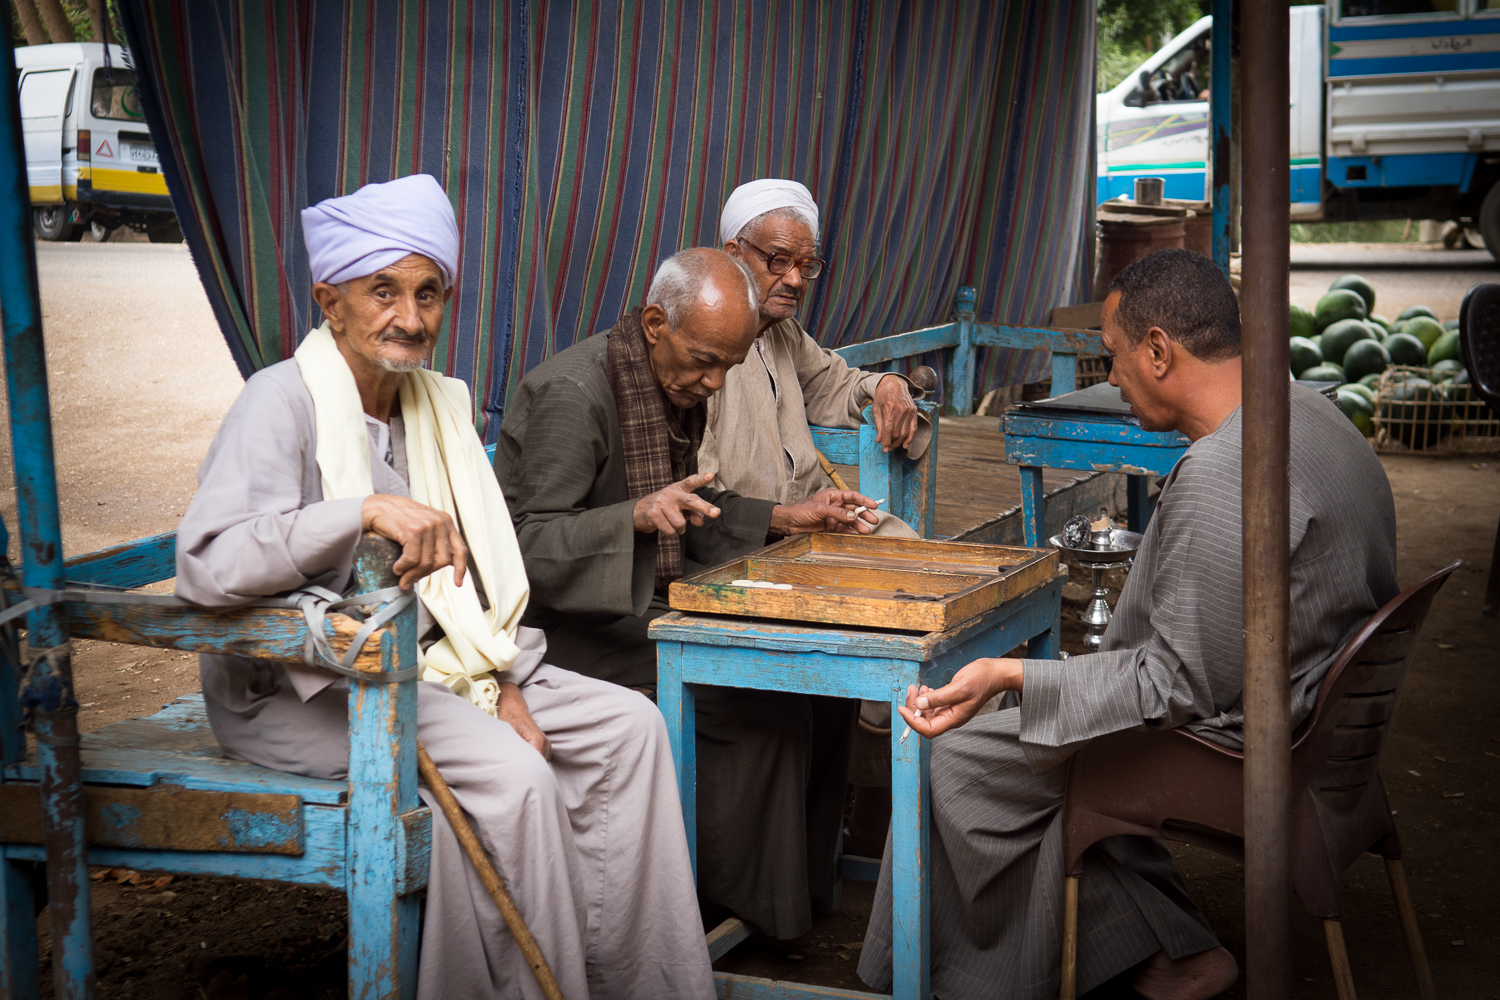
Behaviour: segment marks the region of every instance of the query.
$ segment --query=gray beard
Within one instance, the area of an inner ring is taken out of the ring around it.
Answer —
[[[394,361],[383,358],[378,358],[377,363],[382,370],[393,373],[403,373],[420,369],[424,367],[425,362],[420,360],[402,361]]]

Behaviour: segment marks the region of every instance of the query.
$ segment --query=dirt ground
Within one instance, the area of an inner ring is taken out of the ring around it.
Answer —
[[[1455,558],[1466,560],[1434,605],[1382,770],[1403,837],[1408,873],[1437,987],[1444,997],[1500,997],[1500,868],[1487,859],[1500,845],[1495,813],[1500,807],[1500,680],[1500,621],[1479,616],[1479,606],[1500,511],[1500,456],[1439,459],[1385,457],[1397,505],[1401,581],[1410,584]],[[166,245],[84,244],[39,246],[67,552],[73,554],[173,528],[194,488],[194,469],[240,384],[184,250]],[[340,996],[344,993],[345,907],[341,893],[190,875],[157,886],[157,874],[97,871],[92,899],[101,998],[277,998]],[[196,664],[184,654],[79,641],[74,658],[84,731],[153,711],[197,687]],[[872,886],[846,882],[840,913],[818,919],[811,933],[791,943],[748,942],[719,963],[719,969],[858,990],[855,968]],[[1416,996],[1380,862],[1366,858],[1343,878],[1346,933],[1355,980],[1365,996]],[[1231,952],[1243,957],[1242,874],[1238,864],[1183,847],[1178,860],[1195,898]],[[1381,312],[1388,315],[1422,301],[1446,317],[1470,284],[1496,275],[1490,266],[1435,268],[1424,262],[1380,272]],[[1300,998],[1334,997],[1321,926],[1294,906],[1290,914]],[[1356,256],[1300,265],[1292,274],[1293,298],[1314,297],[1339,273],[1376,269]],[[1068,585],[1064,648],[1081,652],[1083,585]],[[0,484],[0,513],[14,526],[14,490],[8,474]],[[41,920],[44,991],[50,993],[45,922]],[[10,468],[8,436],[0,444],[0,465]]]

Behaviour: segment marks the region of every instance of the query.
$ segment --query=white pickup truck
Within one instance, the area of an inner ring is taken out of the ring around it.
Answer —
[[[1290,215],[1297,221],[1345,221],[1402,218],[1454,220],[1481,231],[1490,252],[1500,259],[1500,0],[1335,0],[1333,4],[1290,8]],[[1208,145],[1211,18],[1204,17],[1172,39],[1118,86],[1097,98],[1098,200],[1131,194],[1137,176],[1164,176],[1166,197],[1201,200],[1209,197]]]

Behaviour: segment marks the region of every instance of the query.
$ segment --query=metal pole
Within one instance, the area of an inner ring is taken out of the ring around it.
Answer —
[[[1233,25],[1232,0],[1212,0],[1210,93],[1210,152],[1212,168],[1209,196],[1213,215],[1213,259],[1227,278],[1230,272],[1230,152],[1232,115],[1231,56]]]
[[[23,586],[61,590],[65,580],[38,284],[10,21],[0,17],[0,75],[7,90],[0,113],[0,301],[21,543]],[[31,713],[38,748],[55,990],[59,999],[92,998],[95,992],[77,718],[65,615],[61,604],[32,610],[27,617],[27,641],[32,659],[21,702]]]
[[[1289,834],[1290,764],[1289,623],[1289,415],[1288,298],[1289,242],[1289,14],[1285,0],[1242,0],[1243,130],[1243,231],[1241,307],[1243,322],[1243,605],[1244,625],[1246,965],[1248,1000],[1290,997],[1292,989],[1288,911],[1290,900]]]

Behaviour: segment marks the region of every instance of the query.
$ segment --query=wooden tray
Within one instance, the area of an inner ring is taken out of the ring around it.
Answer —
[[[746,556],[672,583],[669,595],[671,607],[677,610],[930,632],[945,630],[1049,582],[1057,572],[1058,556],[1055,550],[926,540],[820,533],[793,537]],[[791,584],[791,589],[779,590],[732,585],[739,579]]]

